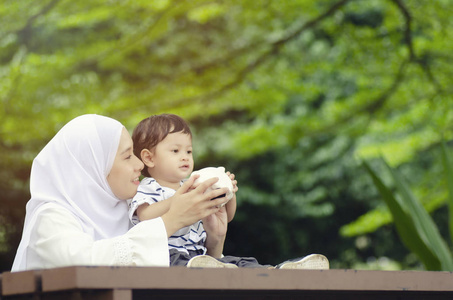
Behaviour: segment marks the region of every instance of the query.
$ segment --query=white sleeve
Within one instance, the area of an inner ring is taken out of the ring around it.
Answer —
[[[161,218],[144,221],[130,229],[126,234],[113,238],[94,241],[91,235],[84,232],[77,219],[69,212],[63,208],[52,207],[41,212],[31,235],[32,236],[27,253],[27,269],[35,269],[79,265],[135,266],[169,266],[168,238],[164,224]]]

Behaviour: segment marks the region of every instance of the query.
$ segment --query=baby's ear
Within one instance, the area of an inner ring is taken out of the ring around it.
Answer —
[[[154,156],[152,152],[147,149],[143,149],[140,153],[141,159],[146,166],[150,168],[154,167],[153,156]]]

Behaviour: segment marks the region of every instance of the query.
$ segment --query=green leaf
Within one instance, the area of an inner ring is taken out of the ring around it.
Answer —
[[[436,254],[431,248],[425,235],[421,235],[418,231],[410,212],[407,209],[406,205],[396,198],[390,189],[383,182],[372,169],[367,162],[364,161],[363,164],[365,168],[371,176],[374,183],[379,191],[392,214],[392,215],[396,228],[401,239],[408,249],[415,253],[425,266],[427,270],[439,270],[441,267],[441,263],[438,256]]]
[[[447,184],[449,192],[448,202],[449,212],[449,225],[450,237],[453,242],[453,159],[444,141],[443,140],[442,145],[442,159],[444,167],[446,174]]]
[[[392,169],[386,162],[385,164],[392,176],[398,191],[404,204],[409,212],[418,233],[422,238],[428,242],[428,246],[436,255],[440,261],[442,266],[442,270],[453,270],[453,262],[451,254],[444,239],[441,236],[437,227],[432,219],[419,201],[414,196],[404,179],[396,169]]]

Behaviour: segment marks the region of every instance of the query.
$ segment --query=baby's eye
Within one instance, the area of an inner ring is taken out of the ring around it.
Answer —
[[[192,150],[188,150],[187,153],[188,154],[192,154]]]
[[[180,151],[176,149],[173,149],[172,152],[174,153],[178,153]]]

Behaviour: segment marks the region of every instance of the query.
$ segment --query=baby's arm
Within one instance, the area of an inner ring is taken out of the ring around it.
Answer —
[[[130,206],[129,211],[129,215],[133,224],[146,220],[153,219],[160,217],[168,211],[172,202],[170,199],[164,199],[164,196],[162,188],[155,179],[147,177],[143,179],[138,188],[137,193],[132,200]]]
[[[169,199],[162,200],[151,205],[147,203],[143,203],[138,207],[136,212],[138,217],[140,221],[152,219],[159,217],[160,217],[168,211],[170,207],[171,203],[171,198],[167,198]]]
[[[235,175],[229,172],[225,173],[229,176],[232,182],[233,186],[233,197],[227,202],[225,206],[226,208],[228,220],[228,222],[232,221],[235,215],[237,205],[236,200],[236,192],[238,191],[237,182],[234,178],[235,178]]]

